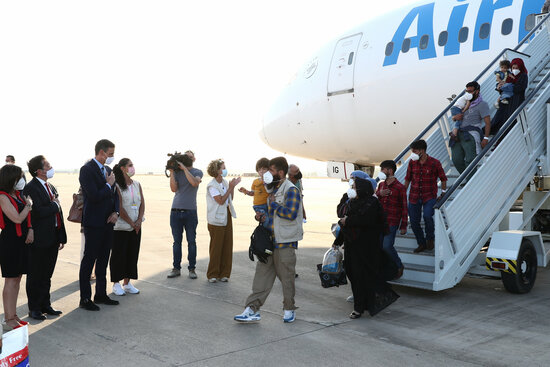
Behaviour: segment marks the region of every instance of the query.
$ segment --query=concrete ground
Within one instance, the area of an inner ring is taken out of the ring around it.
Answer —
[[[304,180],[306,209],[308,214],[305,237],[298,252],[296,291],[297,319],[292,325],[282,323],[282,293],[279,281],[261,311],[262,321],[251,325],[233,322],[233,316],[242,312],[244,300],[250,291],[255,264],[248,259],[249,236],[254,226],[250,199],[238,194],[235,201],[239,217],[234,223],[235,247],[232,276],[228,283],[208,284],[205,275],[208,259],[208,235],[205,222],[204,183],[199,192],[199,211],[197,280],[187,279],[185,272],[180,278],[166,279],[171,266],[171,237],[168,220],[171,197],[166,177],[142,176],[137,178],[143,185],[147,206],[139,265],[140,279],[133,283],[141,290],[140,295],[112,296],[122,303],[118,306],[101,306],[101,312],[91,312],[79,309],[78,275],[80,242],[77,224],[69,224],[69,245],[61,252],[52,283],[52,304],[65,313],[59,317],[49,317],[45,322],[29,321],[31,366],[226,366],[462,366],[547,366],[550,360],[550,320],[548,316],[550,272],[540,268],[535,288],[528,295],[513,295],[506,292],[500,281],[466,278],[455,288],[437,293],[400,287],[394,287],[402,298],[372,319],[369,315],[353,321],[348,318],[353,306],[344,300],[351,292],[349,287],[322,289],[315,267],[331,243],[330,223],[334,222],[334,207],[347,185],[335,180]],[[70,195],[77,189],[76,176],[56,174],[53,183],[58,186],[66,213],[70,205]],[[23,286],[18,303],[18,314],[27,314],[26,297]]]

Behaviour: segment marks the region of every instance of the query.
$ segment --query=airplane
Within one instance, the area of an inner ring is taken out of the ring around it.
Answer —
[[[436,0],[415,3],[362,24],[327,44],[298,70],[293,80],[287,85],[264,118],[260,136],[267,145],[281,152],[312,159],[329,162],[328,173],[336,162],[344,162],[344,169],[362,168],[372,173],[375,165],[384,160],[394,158],[449,104],[447,97],[458,93],[505,48],[513,48],[535,27],[535,15],[540,12],[545,0]]]

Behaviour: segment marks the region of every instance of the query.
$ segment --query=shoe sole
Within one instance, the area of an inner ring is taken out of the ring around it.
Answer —
[[[234,318],[235,321],[242,323],[253,323],[258,322],[262,319],[261,318],[255,319],[248,319],[246,320],[242,319],[238,319]]]
[[[129,294],[139,294],[140,293],[139,289],[137,292],[125,291]]]
[[[283,320],[285,324],[286,323],[293,323],[295,320],[295,318],[291,320]]]
[[[176,275],[168,275],[167,278],[174,278],[182,275],[180,274]]]

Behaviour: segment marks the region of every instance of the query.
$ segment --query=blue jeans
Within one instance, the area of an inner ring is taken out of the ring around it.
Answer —
[[[391,257],[396,264],[398,268],[404,267],[403,265],[396,250],[395,251],[394,245],[396,234],[398,229],[398,225],[394,225],[389,227],[389,234],[383,236],[383,248],[386,253]]]
[[[253,205],[253,209],[255,213],[258,212],[265,214],[267,219],[268,210],[268,205],[266,204],[262,204],[260,205]],[[263,224],[264,227],[269,229],[269,224],[268,220],[266,220]]]
[[[198,223],[197,210],[186,210],[184,211],[171,211],[170,220],[170,224],[174,241],[173,244],[173,268],[177,269],[181,269],[183,232],[185,229],[188,246],[188,256],[187,258],[189,263],[188,268],[190,270],[195,269],[197,249],[196,244],[196,230]]]
[[[462,109],[458,108],[460,107],[453,106],[450,110],[452,117],[453,117],[459,114],[462,114]],[[454,127],[458,129],[461,127],[462,120],[456,120],[455,123]]]
[[[435,233],[434,235],[435,228],[433,216],[434,214],[434,206],[436,202],[436,199],[431,199],[423,203],[421,199],[415,204],[409,202],[408,209],[411,226],[417,240],[418,245],[426,245],[426,240],[435,240]],[[422,215],[423,216],[425,227],[425,235],[420,223]]]
[[[507,99],[512,97],[513,95],[513,84],[511,83],[507,83],[503,85],[502,84],[501,90],[500,88],[501,92],[500,98],[503,99]]]

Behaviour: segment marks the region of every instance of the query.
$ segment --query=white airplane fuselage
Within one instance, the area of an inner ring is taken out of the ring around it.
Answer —
[[[285,153],[318,160],[348,162],[369,166],[377,164],[383,160],[395,158],[442,110],[448,103],[446,98],[463,90],[466,83],[473,80],[503,48],[514,48],[528,32],[534,14],[539,13],[545,0],[438,0],[417,3],[368,22],[352,30],[324,47],[298,71],[294,80],[288,84],[265,117],[260,136],[269,146]]]

